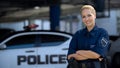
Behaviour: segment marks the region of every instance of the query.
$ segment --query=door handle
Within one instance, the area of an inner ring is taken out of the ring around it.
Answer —
[[[27,53],[36,52],[33,50],[29,50],[27,51],[25,52]]]
[[[62,50],[68,50],[68,48],[62,48]]]

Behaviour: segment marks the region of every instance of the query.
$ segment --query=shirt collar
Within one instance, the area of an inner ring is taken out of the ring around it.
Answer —
[[[89,34],[93,36],[95,35],[95,31],[99,28],[95,25],[93,29],[89,32],[87,29],[87,26],[84,30],[84,35],[88,35]]]

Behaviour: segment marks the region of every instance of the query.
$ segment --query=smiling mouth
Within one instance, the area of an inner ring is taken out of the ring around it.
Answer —
[[[86,24],[90,24],[90,22],[86,22]]]

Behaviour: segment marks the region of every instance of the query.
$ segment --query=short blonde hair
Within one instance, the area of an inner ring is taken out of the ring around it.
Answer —
[[[83,5],[80,10],[80,12],[81,14],[83,10],[86,9],[92,10],[90,11],[95,15],[96,15],[96,11],[93,6],[89,5]]]

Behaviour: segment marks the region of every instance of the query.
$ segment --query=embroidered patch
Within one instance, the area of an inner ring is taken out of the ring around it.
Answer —
[[[108,43],[108,40],[107,39],[103,37],[101,40],[101,43],[103,47],[106,47]]]

